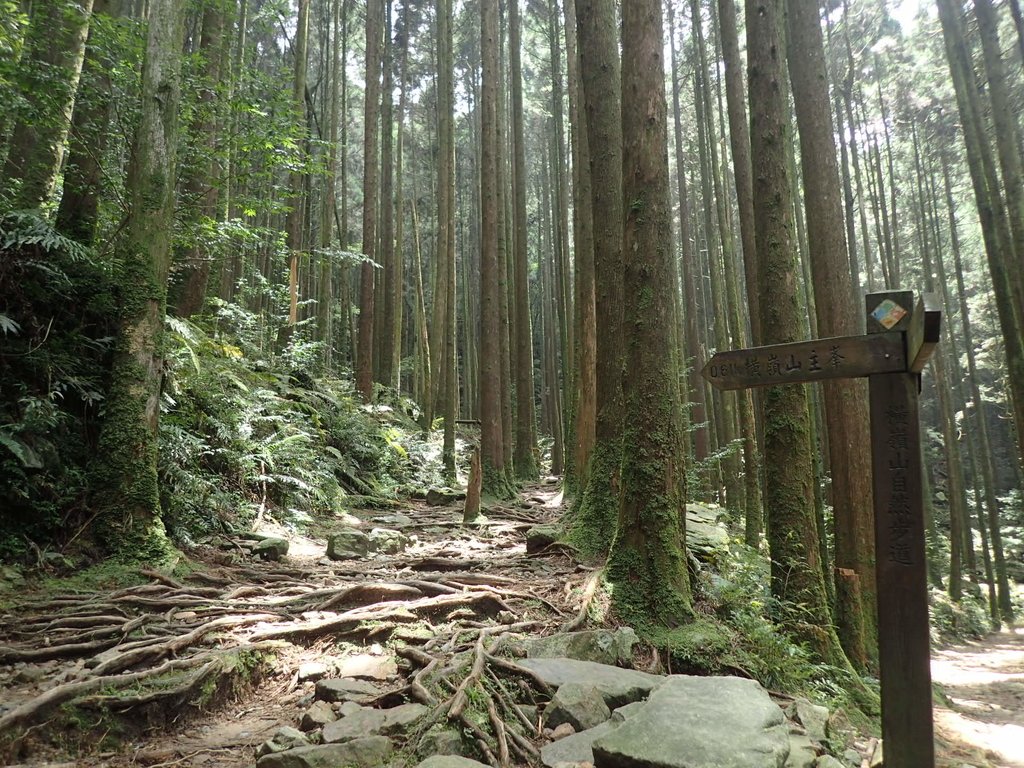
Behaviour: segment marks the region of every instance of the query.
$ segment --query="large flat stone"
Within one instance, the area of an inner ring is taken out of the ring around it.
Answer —
[[[331,744],[303,747],[265,756],[257,761],[256,768],[338,768],[343,765],[347,768],[380,768],[391,754],[393,749],[391,742],[387,738],[380,736],[370,736],[339,744]]]
[[[449,755],[439,755],[430,757],[418,764],[416,768],[488,768],[485,764],[464,757]]]
[[[546,683],[555,688],[570,682],[593,686],[600,692],[609,708],[613,709],[646,697],[650,692],[663,683],[666,678],[633,670],[629,670],[591,662],[565,658],[529,658],[518,661],[520,665],[534,672]]]
[[[637,641],[637,636],[631,628],[623,627],[614,631],[604,630],[592,630],[558,634],[527,639],[524,644],[529,658],[568,658],[610,665],[631,661],[632,655],[632,647]]]
[[[756,681],[732,677],[671,676],[621,725],[592,744],[595,768],[783,768],[789,752],[789,733],[783,713]]]
[[[557,768],[565,764],[593,763],[594,759],[592,747],[593,742],[610,733],[635,712],[644,706],[644,702],[636,702],[614,710],[611,719],[592,728],[545,745],[541,750],[541,762],[549,768]]]
[[[336,721],[325,724],[322,733],[323,741],[329,743],[343,742],[370,735],[387,734],[400,730],[415,722],[429,711],[426,706],[414,702],[387,709],[360,709]]]
[[[367,682],[350,678],[331,678],[318,680],[315,687],[316,698],[324,701],[333,702],[353,701],[357,703],[365,703],[379,696],[381,692],[377,687]]]
[[[342,677],[357,678],[382,681],[397,676],[397,665],[393,657],[386,655],[361,654],[349,657],[341,661],[338,672]]]

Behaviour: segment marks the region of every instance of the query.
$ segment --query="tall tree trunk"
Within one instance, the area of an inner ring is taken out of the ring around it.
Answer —
[[[672,91],[675,149],[679,203],[679,231],[681,255],[680,271],[683,289],[683,311],[685,326],[684,333],[686,353],[690,359],[688,380],[689,386],[694,457],[698,463],[704,462],[710,453],[707,420],[707,405],[705,383],[700,373],[704,363],[704,353],[698,328],[697,277],[700,271],[697,267],[694,238],[691,233],[688,191],[684,156],[677,51],[674,29],[674,5],[669,3],[670,46],[672,79]],[[690,489],[690,494],[698,498],[704,497],[700,489]]]
[[[848,259],[839,171],[837,164],[818,0],[788,0],[788,60],[799,133],[810,263],[813,280],[818,337],[830,337],[859,334],[861,321],[848,275]],[[837,631],[848,658],[862,671],[876,658],[874,532],[867,388],[864,380],[831,380],[822,384],[832,483],[832,497],[835,525],[835,576],[853,581],[840,590],[836,609]]]
[[[329,142],[325,186],[322,203],[320,229],[320,244],[321,248],[317,310],[317,330],[318,338],[323,346],[323,362],[325,370],[329,372],[333,370],[334,335],[333,328],[334,304],[334,262],[327,253],[332,246],[334,225],[337,215],[336,206],[337,196],[339,108],[339,81],[342,76],[341,31],[342,0],[331,0],[332,36],[330,46],[331,59],[329,85],[329,96],[325,100],[327,119],[329,123],[328,136]]]
[[[1002,539],[1000,512],[995,492],[996,488],[992,444],[990,439],[985,405],[980,388],[974,341],[963,271],[963,267],[947,155],[943,151],[942,162],[945,199],[949,222],[951,249],[954,259],[960,320],[963,330],[970,387],[977,425],[976,433],[980,444],[981,477],[984,487],[985,506],[995,571],[998,603],[998,614],[1006,622],[1012,621],[1014,615]],[[975,473],[975,486],[979,480]]]
[[[575,354],[573,379],[575,384],[574,467],[573,483],[567,489],[574,494],[586,487],[590,459],[596,437],[596,315],[594,285],[594,242],[591,200],[591,173],[585,114],[582,97],[575,0],[564,0],[565,27],[573,177],[574,257],[574,322]]]
[[[362,249],[367,259],[361,268],[358,339],[356,358],[356,386],[366,401],[371,401],[373,394],[374,356],[375,262],[378,257],[377,228],[377,204],[379,180],[379,113],[381,94],[382,51],[384,0],[367,0],[366,37],[366,84],[364,94],[364,131],[363,152],[364,174],[363,186]]]
[[[698,126],[698,141],[705,238],[711,284],[714,337],[714,347],[719,350],[729,349],[732,344],[724,261],[728,252],[732,234],[724,223],[724,209],[720,207],[715,188],[717,157],[715,150],[707,82],[708,66],[699,3],[695,0],[690,1],[693,45],[697,59],[694,82],[695,109]],[[724,460],[725,501],[729,509],[738,517],[742,509],[744,486],[742,481],[741,460],[738,452],[732,449],[738,436],[738,399],[735,392],[721,392],[716,390],[713,394],[720,445],[730,448]],[[718,223],[717,239],[713,234]]]
[[[443,460],[447,477],[455,479],[455,426],[458,390],[456,344],[456,312],[455,199],[455,153],[453,119],[454,101],[454,69],[452,39],[452,0],[438,0],[437,7],[438,110],[437,227],[433,313],[430,337],[430,359],[436,370],[432,371],[432,384],[435,389],[422,406],[430,416],[436,403],[444,413]],[[474,345],[467,344],[464,348],[469,354]]]
[[[1011,95],[998,32],[998,20],[991,0],[973,0],[982,50],[990,104],[989,112],[1002,180],[1007,214],[1014,254],[1018,265],[1024,260],[1024,173],[1021,156],[1021,133],[1015,109],[1019,109]],[[1019,318],[1024,319],[1024,269],[1018,268],[1010,273]]]
[[[288,214],[286,227],[287,247],[290,257],[289,282],[289,323],[293,328],[298,323],[299,265],[303,242],[303,230],[305,225],[304,208],[305,198],[303,191],[306,177],[299,168],[302,162],[295,160],[296,167],[290,172],[291,207]],[[308,50],[308,24],[310,0],[298,0],[298,14],[294,46],[294,66],[292,104],[296,123],[299,127],[299,140],[295,143],[302,148],[307,137],[307,121],[305,100]]]
[[[229,219],[234,217],[238,151],[236,134],[237,130],[238,116],[234,110],[229,110],[227,127],[228,137],[224,160],[223,218]],[[232,54],[227,97],[228,103],[232,103],[238,86],[241,80],[246,48],[248,16],[248,0],[240,0],[237,17],[237,31],[231,44],[235,47]],[[219,297],[226,302],[233,301],[238,283],[243,274],[243,250],[237,247],[230,258],[223,260],[220,278]]]
[[[91,91],[88,98],[77,97],[68,139],[68,155],[65,169],[62,194],[55,221],[56,228],[65,235],[90,247],[95,238],[99,212],[100,195],[103,179],[101,160],[107,144],[112,103],[110,74],[112,65],[98,45],[87,45],[79,89],[87,88]],[[96,0],[93,6],[93,16],[104,15],[116,20],[121,14],[121,0]],[[90,25],[90,42],[95,27]]]
[[[62,163],[84,59],[93,0],[51,0],[37,5],[29,28],[26,52],[18,66],[22,73],[21,95],[31,106],[32,114],[23,115],[14,128],[4,172],[6,190],[0,187],[0,198],[11,194],[15,181],[20,182],[12,207],[20,209],[38,208],[48,201],[53,192]]]
[[[186,184],[186,194],[199,202],[195,214],[197,220],[217,221],[221,213],[220,198],[220,160],[218,156],[219,132],[219,117],[215,89],[221,80],[224,16],[223,0],[207,0],[202,17],[202,29],[199,45],[202,67],[200,80],[198,119],[192,128],[206,156],[206,162],[194,167]],[[213,255],[197,240],[185,256],[183,274],[178,276],[179,283],[170,288],[170,302],[177,317],[187,318],[200,311],[205,301]]]
[[[622,107],[624,230],[624,296],[630,297],[624,308],[626,369],[633,373],[623,378],[623,427],[622,480],[617,528],[608,559],[608,578],[615,585],[613,606],[618,616],[638,628],[679,626],[693,617],[685,548],[685,466],[678,383],[678,356],[672,348],[673,306],[671,219],[667,155],[667,113],[665,95],[664,43],[660,0],[632,0],[622,8]]]
[[[381,275],[375,286],[376,299],[375,338],[376,348],[379,352],[375,364],[378,373],[377,380],[385,386],[396,388],[396,377],[398,372],[394,365],[394,340],[393,328],[401,295],[401,286],[396,284],[397,273],[396,266],[394,185],[395,177],[395,128],[393,95],[394,87],[394,53],[393,34],[391,22],[392,0],[385,0],[383,78],[381,114],[381,161],[380,228]]]
[[[1015,253],[989,142],[983,123],[983,112],[971,67],[961,19],[956,6],[951,0],[939,0],[939,14],[962,127],[969,169],[985,247],[1005,350],[1019,455],[1024,458],[1024,336],[1021,331],[1024,318],[1015,293],[1015,275],[1019,274],[1020,255]]]
[[[555,222],[555,274],[556,304],[558,327],[558,368],[560,375],[559,420],[565,429],[572,428],[575,408],[571,361],[574,344],[572,318],[572,301],[569,250],[569,186],[566,160],[563,98],[564,88],[562,77],[560,23],[557,0],[551,0],[549,7],[549,45],[551,58],[552,112],[554,150],[552,156],[553,170],[552,177],[557,215]],[[571,473],[574,469],[566,462],[566,470]]]
[[[509,269],[512,246],[512,202],[508,193],[510,183],[508,155],[510,143],[506,127],[508,116],[506,105],[506,83],[505,72],[508,66],[505,43],[504,2],[499,4],[499,59],[496,113],[497,141],[496,166],[497,170],[498,270],[500,373],[500,404],[501,412],[504,471],[509,488],[515,489],[513,459],[514,439],[512,389],[511,335],[514,305],[510,308],[511,300],[510,273]]]
[[[784,627],[791,635],[806,643],[818,659],[845,669],[850,669],[831,623],[821,571],[815,531],[812,482],[813,474],[806,391],[801,386],[775,386],[767,388],[764,399],[766,499],[772,592],[782,603]],[[785,105],[782,99],[782,10],[780,0],[753,0],[746,5],[749,99],[751,115],[751,151],[754,185],[756,243],[759,261],[759,284],[762,296],[773,296],[773,303],[761,305],[762,344],[792,343],[800,336],[800,304],[796,290],[798,283],[793,244],[793,212],[785,152],[787,138]]]
[[[161,339],[165,312],[172,229],[177,158],[181,55],[184,33],[184,3],[180,0],[155,0],[150,15],[142,82],[141,116],[127,179],[130,207],[124,234],[117,247],[115,262],[119,271],[118,332],[111,364],[111,376],[94,475],[96,492],[95,507],[98,511],[96,540],[125,558],[147,562],[167,561],[172,551],[161,519],[157,477],[158,425],[163,364]]]
[[[498,0],[481,0],[480,8],[482,72],[481,97],[481,161],[480,176],[482,195],[480,245],[480,378],[479,385],[481,436],[481,462],[484,494],[506,499],[511,494],[506,479],[501,407],[501,367],[499,271],[502,267],[498,251],[499,226],[498,207],[498,164],[499,160],[498,99],[499,77]]]
[[[514,467],[517,478],[526,480],[535,479],[539,473],[535,457],[536,441],[536,423],[533,344],[529,289],[529,270],[527,240],[526,168],[523,117],[523,84],[522,80],[520,0],[510,0],[510,37],[513,173],[513,233],[514,301],[516,324],[515,372],[516,410]]]
[[[620,67],[615,4],[613,0],[579,0],[577,7],[578,44],[581,56],[580,69],[591,171],[591,205],[594,228],[594,263],[597,330],[596,385],[597,393],[595,439],[586,488],[574,513],[570,536],[586,555],[607,553],[614,532],[618,505],[621,450],[621,399],[623,348],[621,339],[623,304],[623,264],[622,129],[620,107]]]
[[[391,336],[390,347],[391,386],[397,391],[401,391],[401,367],[405,301],[405,232],[403,176],[405,156],[405,141],[404,137],[408,96],[408,70],[410,27],[410,0],[404,0],[400,31],[401,57],[399,75],[399,102],[396,129],[397,142],[396,155],[394,207],[395,215],[395,253],[392,264],[390,299],[391,303],[386,311],[386,330]]]

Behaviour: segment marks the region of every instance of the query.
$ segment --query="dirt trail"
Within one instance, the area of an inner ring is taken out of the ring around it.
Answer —
[[[991,635],[981,641],[953,646],[934,652],[932,663],[933,680],[940,685],[951,703],[951,707],[936,707],[935,714],[937,736],[942,747],[940,765],[958,767],[964,764],[997,768],[1024,768],[1024,627]]]
[[[514,505],[492,507],[478,526],[464,527],[460,501],[436,507],[412,500],[393,510],[359,509],[338,522],[368,530],[378,525],[402,532],[412,541],[402,553],[331,562],[324,557],[325,542],[291,534],[288,554],[280,563],[254,560],[235,539],[203,559],[204,565],[180,581],[146,570],[151,582],[112,591],[24,596],[19,605],[0,612],[0,761],[91,768],[215,766],[221,768],[253,766],[255,747],[282,725],[294,725],[312,698],[312,683],[298,681],[300,666],[317,661],[330,667],[357,650],[382,656],[389,640],[420,628],[429,632],[405,638],[420,650],[399,661],[402,671],[381,673],[379,703],[388,706],[416,695],[417,669],[435,654],[439,663],[479,644],[475,638],[526,629],[551,633],[581,613],[580,597],[592,571],[577,566],[558,546],[526,557],[524,530],[557,517],[561,507],[561,489],[551,480],[526,490]],[[245,661],[238,653],[255,649],[273,662],[252,687],[237,675]],[[74,703],[75,728],[54,727],[61,707]]]
[[[339,562],[324,560],[324,541],[293,536],[286,561],[262,563],[229,551],[180,583],[154,573],[151,582],[103,594],[25,595],[23,605],[0,616],[0,729],[20,733],[6,755],[0,738],[0,764],[10,760],[82,768],[200,768],[252,768],[255,748],[281,726],[294,724],[311,699],[311,683],[300,683],[298,671],[305,662],[336,662],[346,641],[352,651],[377,648],[415,622],[430,628],[432,637],[404,638],[423,649],[400,660],[401,672],[388,678],[381,700],[416,698],[416,682],[432,665],[423,666],[431,657],[449,664],[456,652],[471,653],[488,633],[524,629],[544,633],[571,625],[584,616],[594,572],[580,567],[556,547],[527,557],[523,539],[527,527],[556,520],[562,510],[559,488],[551,481],[527,490],[515,505],[489,510],[489,520],[474,529],[462,526],[460,504],[435,507],[412,501],[397,510],[361,509],[347,522],[364,526],[384,525],[408,533],[413,545],[400,554]],[[941,768],[1024,768],[1024,628],[935,652],[932,675],[953,706],[936,710]],[[213,710],[184,706],[202,686],[214,691],[220,655],[262,643],[273,643],[274,668],[252,687],[228,688]],[[12,722],[18,711],[58,692],[94,682],[102,671],[106,685],[76,694],[78,736],[54,728],[55,703]],[[173,685],[144,693],[109,684],[117,674],[154,675],[169,664],[181,667]],[[117,692],[137,716],[136,728],[112,734],[106,718]],[[93,744],[86,754],[73,755],[84,737]]]

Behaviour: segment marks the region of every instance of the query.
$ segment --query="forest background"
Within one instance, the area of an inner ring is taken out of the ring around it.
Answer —
[[[943,621],[979,629],[1014,620],[1012,580],[1021,578],[1021,431],[1024,427],[1024,183],[1020,127],[1024,25],[1017,0],[942,1],[913,15],[873,0],[686,3],[532,0],[418,3],[383,0],[0,0],[0,510],[0,559],[64,570],[107,557],[161,561],[211,531],[244,526],[268,513],[293,523],[342,509],[353,497],[400,496],[422,483],[463,482],[469,439],[478,443],[484,495],[502,498],[544,468],[563,477],[571,506],[562,535],[584,558],[606,557],[618,616],[651,636],[694,618],[680,509],[686,499],[721,503],[746,544],[770,553],[773,617],[818,658],[838,669],[873,670],[874,584],[866,388],[856,383],[769,389],[762,395],[710,390],[698,373],[715,350],[861,332],[863,293],[909,287],[936,292],[945,317],[941,349],[924,378],[929,576]]]

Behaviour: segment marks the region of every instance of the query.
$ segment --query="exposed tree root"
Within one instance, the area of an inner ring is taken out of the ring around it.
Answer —
[[[513,633],[553,631],[575,611],[562,589],[568,564],[553,566],[557,559],[532,560],[522,556],[522,522],[541,522],[546,508],[488,510],[488,525],[466,530],[455,525],[459,509],[421,507],[422,517],[410,524],[428,544],[388,558],[321,564],[315,569],[279,563],[222,564],[177,578],[148,568],[138,571],[150,581],[101,593],[79,592],[26,600],[0,619],[0,757],[12,758],[61,729],[61,720],[74,710],[159,727],[172,722],[180,712],[206,708],[227,683],[249,673],[239,661],[247,651],[273,648],[300,659],[302,647],[329,656],[345,643],[392,642],[405,678],[383,690],[377,702],[385,704],[411,699],[432,707],[428,722],[450,721],[473,741],[484,760],[498,767],[538,762],[540,730],[519,708],[516,702],[545,700],[552,692],[531,672],[503,654]],[[296,687],[296,670],[282,667],[279,693]],[[39,671],[23,675],[17,670],[35,665]],[[163,764],[187,763],[186,757]],[[582,615],[590,598],[585,592]]]

